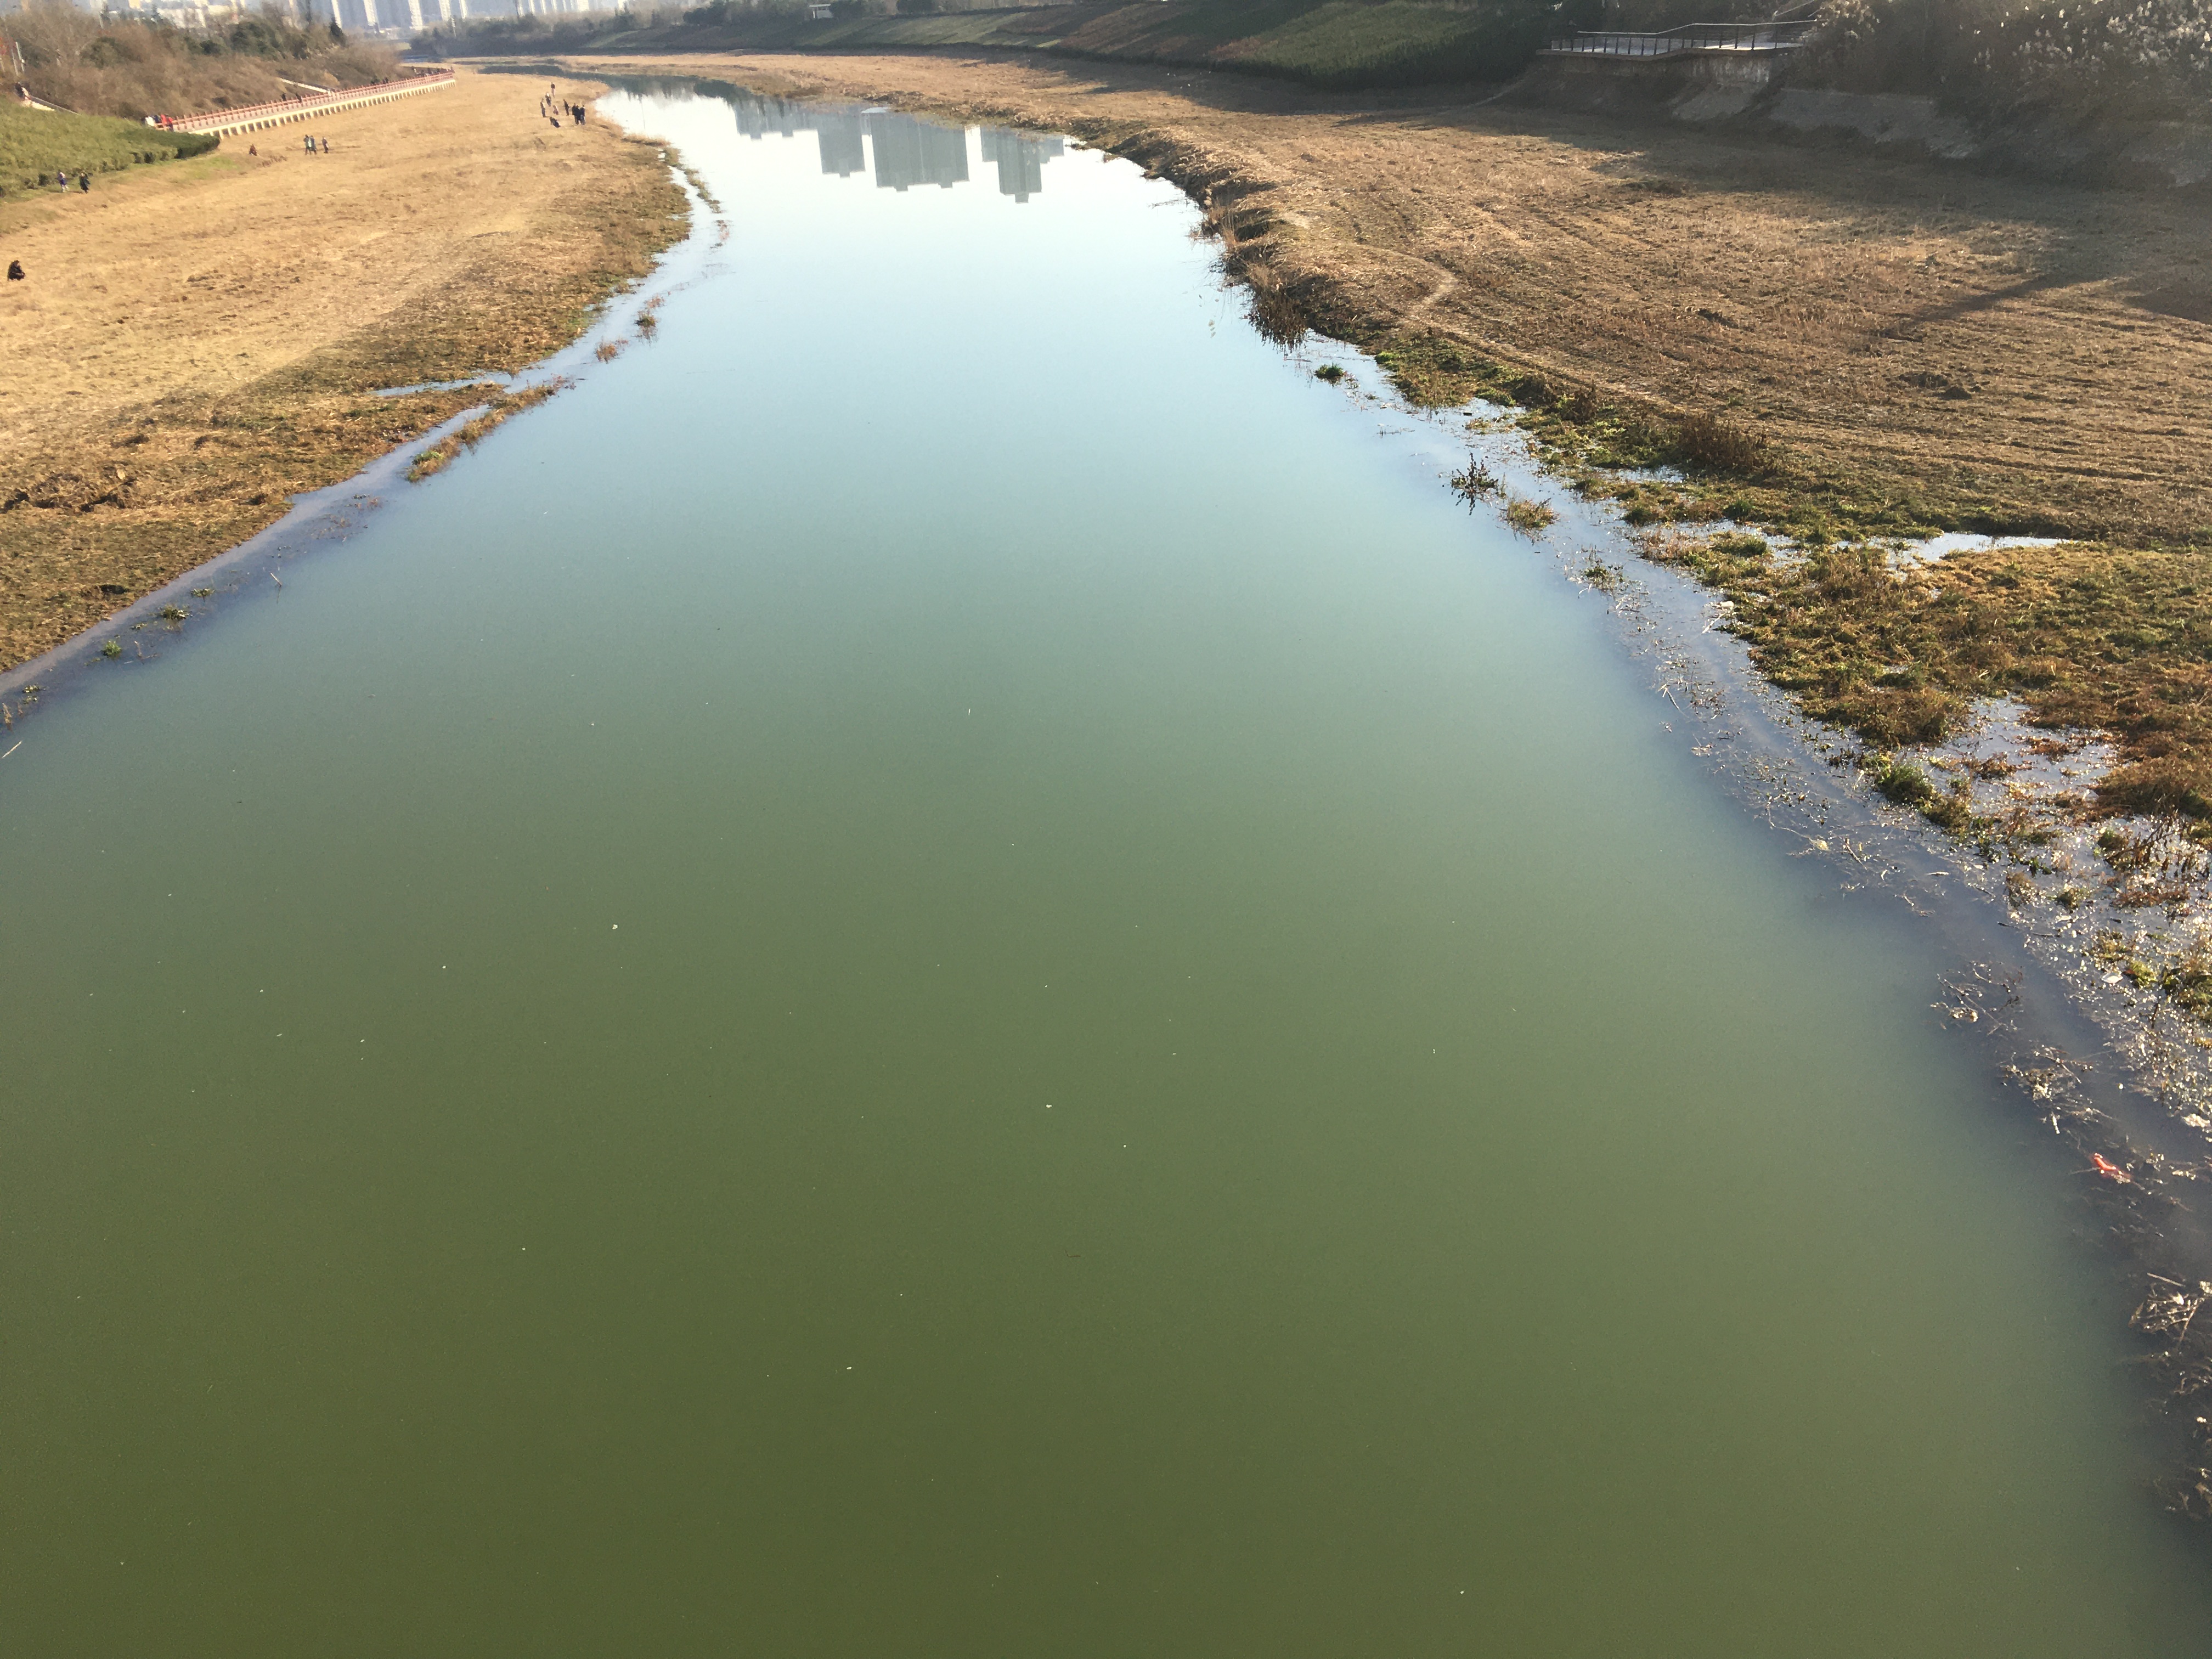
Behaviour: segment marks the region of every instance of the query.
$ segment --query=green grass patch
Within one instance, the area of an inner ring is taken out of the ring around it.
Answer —
[[[768,10],[723,0],[689,9],[680,36],[610,21],[497,21],[465,27],[466,50],[474,52],[576,51],[621,52],[633,45],[748,50],[855,50],[951,46],[994,46],[1130,62],[1188,64],[1269,75],[1336,88],[1510,79],[1526,67],[1559,21],[1554,10],[1533,0],[1173,0],[959,11],[928,9],[918,0],[893,8],[886,0],[836,0],[836,15],[814,21],[799,7]]]
[[[220,142],[216,137],[164,131],[119,118],[30,109],[11,100],[0,100],[0,191],[50,186],[56,170],[66,171],[73,180],[79,173],[112,172],[135,165],[162,161],[213,150]]]
[[[1932,822],[1957,834],[1964,834],[1973,823],[1968,780],[1956,779],[1948,790],[1939,789],[1921,768],[1887,756],[1877,755],[1870,758],[1864,767],[1866,777],[1879,792],[1893,802],[1914,809]]]
[[[1423,4],[1420,0],[1191,0],[1181,4],[1144,3],[1121,8],[1066,37],[1064,45],[1107,56],[1203,62],[1336,88],[1407,84],[1455,80],[1503,81],[1519,72],[1532,58],[1554,21],[1551,13],[1526,4]]]
[[[1557,513],[1547,502],[1525,498],[1514,497],[1508,500],[1504,515],[1507,523],[1519,533],[1533,537],[1549,528],[1557,520]]]

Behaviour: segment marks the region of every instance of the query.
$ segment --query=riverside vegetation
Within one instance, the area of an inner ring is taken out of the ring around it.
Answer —
[[[1671,526],[1674,532],[1643,538],[1652,558],[1680,566],[1724,595],[1758,668],[1817,719],[1850,729],[1879,749],[1939,742],[1961,730],[1980,700],[2017,696],[2033,726],[2112,734],[2122,762],[2096,783],[2094,805],[2108,811],[2212,817],[2212,530],[1958,550],[1927,567],[1899,566],[1883,544],[1942,530],[2047,531],[2062,527],[2036,513],[1950,512],[1864,488],[1859,480],[1806,466],[1741,426],[1702,412],[1676,417],[1606,404],[1586,387],[1564,393],[1528,376],[1484,386],[1485,393],[1522,408],[1517,422],[1583,495],[1616,502],[1631,527]],[[1415,401],[1460,401],[1463,386],[1417,368],[1399,380]],[[1801,556],[1780,559],[1752,525],[1785,537]],[[1954,830],[1963,821],[1938,802],[1929,815]],[[1386,367],[1407,360],[1385,349]]]

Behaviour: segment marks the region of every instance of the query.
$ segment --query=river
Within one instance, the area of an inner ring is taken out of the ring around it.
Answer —
[[[2074,1172],[1930,1010],[1942,952],[1905,906],[1852,893],[1715,785],[1594,592],[1437,483],[1453,434],[1324,381],[1250,329],[1172,187],[1079,147],[672,87],[617,93],[607,112],[676,144],[723,206],[598,338],[629,343],[422,486],[394,483],[266,580],[236,580],[50,697],[2,764],[0,1250],[0,1638],[24,1656],[849,1655],[2172,1656],[2212,1650],[2203,1543],[2156,1508],[2114,1284],[2079,1237]]]

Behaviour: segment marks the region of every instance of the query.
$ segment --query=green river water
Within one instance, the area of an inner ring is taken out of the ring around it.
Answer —
[[[693,97],[684,88],[615,95],[611,113],[678,143],[726,206],[670,264],[659,330],[565,393],[283,567],[47,702],[1,767],[0,1650],[29,1658],[580,1656],[2179,1656],[2212,1651],[2204,1547],[2154,1505],[2115,1289],[2073,1232],[2069,1167],[1928,1011],[1943,957],[1904,906],[1853,896],[1717,787],[1592,593],[1437,484],[1439,434],[1318,382],[1243,322],[1177,193],[1127,164],[1009,136]]]

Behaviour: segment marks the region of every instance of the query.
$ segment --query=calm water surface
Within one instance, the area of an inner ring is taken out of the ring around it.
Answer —
[[[1217,288],[1180,198],[1127,165],[1001,135],[650,93],[613,99],[617,118],[678,143],[726,204],[731,241],[627,354],[288,574],[29,723],[0,775],[0,1649],[27,1656],[2182,1656],[2212,1648],[2203,1556],[2149,1504],[2114,1311],[2063,1218],[2067,1170],[1986,1087],[1984,1054],[1931,1030],[1932,947],[1899,907],[1850,900],[1712,787],[1586,593],[1437,486],[1433,463],[1252,334]]]

